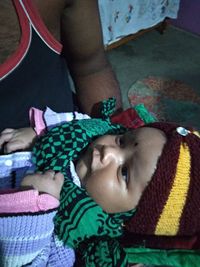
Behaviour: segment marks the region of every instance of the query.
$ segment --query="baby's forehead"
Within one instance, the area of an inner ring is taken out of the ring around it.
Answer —
[[[164,132],[161,130],[156,128],[150,127],[138,127],[140,128],[132,129],[128,130],[125,134],[126,137],[127,135],[127,138],[132,138],[143,139],[151,138],[165,139],[166,141],[166,136]]]

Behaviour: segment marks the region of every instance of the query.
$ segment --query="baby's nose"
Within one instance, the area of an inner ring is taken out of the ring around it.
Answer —
[[[108,163],[113,160],[117,161],[121,158],[121,154],[119,150],[116,146],[104,146],[102,150],[102,162],[106,164],[107,163]]]

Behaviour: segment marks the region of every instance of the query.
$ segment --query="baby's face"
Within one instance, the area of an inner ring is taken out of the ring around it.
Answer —
[[[86,189],[88,193],[106,212],[111,213],[122,212],[127,211],[136,207],[145,188],[150,181],[153,174],[156,168],[158,159],[162,153],[163,147],[166,142],[166,138],[164,133],[157,129],[146,127],[127,132],[123,135],[107,135],[100,137],[90,144],[87,150],[78,162],[76,166],[76,170],[81,180],[82,186]]]

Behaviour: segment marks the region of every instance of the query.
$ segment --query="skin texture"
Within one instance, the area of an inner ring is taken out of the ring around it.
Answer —
[[[82,112],[96,116],[97,112],[95,108],[96,104],[100,101],[114,96],[117,100],[117,108],[121,108],[121,97],[118,83],[107,59],[104,50],[100,20],[97,0],[42,0],[33,0],[36,7],[46,26],[55,38],[63,44],[63,54],[68,64],[70,72],[75,84],[77,93],[78,101],[81,108]],[[13,5],[11,0],[0,1],[0,16],[4,22],[0,26],[0,64],[4,63],[16,50],[19,44],[21,36],[19,22]]]
[[[150,181],[153,174],[156,168],[157,162],[162,152],[163,147],[166,142],[166,138],[163,132],[157,129],[145,127],[127,133],[122,136],[110,135],[106,135],[97,139],[89,146],[87,150],[78,162],[76,166],[76,170],[81,180],[82,184],[86,189],[89,194],[106,212],[111,213],[127,211],[136,207],[144,190]]]

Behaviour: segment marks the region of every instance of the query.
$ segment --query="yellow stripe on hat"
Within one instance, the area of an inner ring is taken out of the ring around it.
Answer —
[[[195,131],[191,132],[200,138],[200,133],[197,131]]]
[[[177,165],[176,173],[173,185],[167,201],[164,207],[161,215],[157,224],[155,232],[156,235],[166,235],[173,236],[177,234],[179,227],[181,217],[186,200],[190,182],[190,164],[191,160],[188,146],[185,144],[181,144],[179,157]]]

